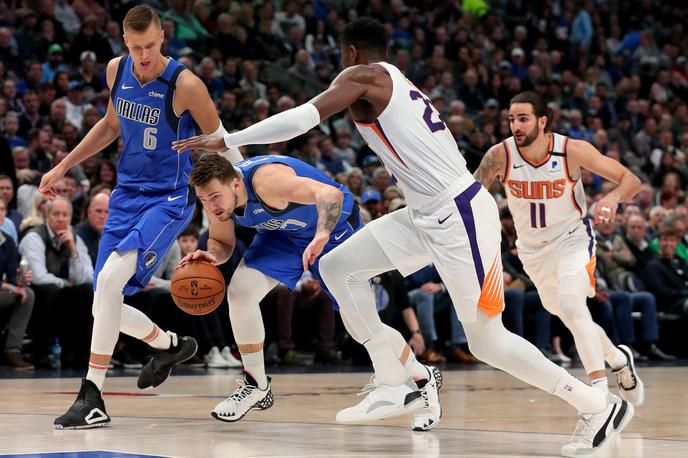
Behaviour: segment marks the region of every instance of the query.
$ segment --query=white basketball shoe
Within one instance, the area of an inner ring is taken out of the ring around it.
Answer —
[[[591,456],[601,450],[615,434],[621,433],[634,416],[634,408],[632,404],[608,392],[608,402],[606,407],[598,413],[580,415],[576,429],[569,443],[565,444],[561,450],[562,455],[569,457]]]
[[[380,384],[373,375],[370,383],[364,386],[359,395],[366,395],[364,399],[356,405],[339,411],[336,416],[336,423],[349,424],[360,423],[391,418],[415,412],[424,406],[423,396],[412,381],[396,386]]]
[[[226,422],[234,422],[239,420],[245,416],[250,410],[263,410],[267,409],[273,405],[274,400],[270,384],[270,377],[268,377],[268,385],[265,390],[259,389],[255,380],[246,372],[243,380],[238,379],[239,387],[226,399],[217,405],[215,407],[211,413],[212,417],[218,420]]]
[[[635,406],[639,406],[643,404],[645,399],[645,394],[644,385],[637,373],[635,367],[633,354],[631,349],[624,345],[619,345],[618,348],[623,352],[627,360],[627,364],[617,370],[613,370],[617,377],[617,384],[619,389],[619,393],[622,398]]]
[[[239,359],[235,358],[231,352],[229,347],[225,346],[221,351],[220,353],[222,357],[223,358],[229,363],[229,367],[232,368],[239,368],[244,367],[242,363]]]
[[[437,368],[430,366],[425,366],[429,373],[429,379],[416,382],[421,390],[421,394],[424,401],[424,405],[419,411],[415,413],[412,419],[412,429],[415,431],[428,431],[432,429],[439,423],[442,413],[439,401],[439,392],[441,388],[443,379],[441,372]]]

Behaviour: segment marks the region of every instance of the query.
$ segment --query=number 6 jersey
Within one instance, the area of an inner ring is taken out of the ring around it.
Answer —
[[[514,139],[510,137],[501,143],[506,155],[506,162],[503,181],[507,196],[509,208],[513,218],[518,238],[517,243],[518,247],[538,247],[548,245],[566,232],[574,230],[586,214],[586,202],[583,186],[579,179],[575,181],[571,179],[568,168],[566,153],[567,137],[550,132],[548,152],[547,156],[539,163],[530,162],[520,151]]]
[[[117,186],[139,191],[154,192],[170,192],[187,186],[192,164],[189,151],[178,153],[171,148],[172,141],[188,138],[195,135],[195,125],[189,111],[178,115],[174,112],[173,104],[176,80],[185,66],[169,58],[165,69],[157,79],[141,84],[133,73],[133,60],[128,54],[120,59],[115,80],[111,89],[112,102],[119,121],[124,147],[117,166]]]
[[[403,192],[409,207],[416,209],[431,204],[440,193],[456,184],[457,179],[470,174],[454,138],[427,97],[417,88],[393,65],[382,62],[378,64],[390,75],[393,84],[392,95],[387,106],[377,118],[370,120],[355,120],[356,127],[370,147],[377,155]]]

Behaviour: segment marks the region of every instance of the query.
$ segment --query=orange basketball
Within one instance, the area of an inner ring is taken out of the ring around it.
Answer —
[[[188,263],[175,271],[171,280],[171,294],[176,305],[185,312],[192,315],[204,315],[212,312],[220,305],[225,294],[225,284],[223,276],[216,266],[206,261],[196,261]]]

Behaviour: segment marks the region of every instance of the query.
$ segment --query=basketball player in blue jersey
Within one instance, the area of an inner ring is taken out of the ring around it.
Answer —
[[[627,426],[633,415],[633,406],[616,396],[589,386],[549,360],[530,343],[505,329],[501,317],[504,301],[500,246],[501,226],[496,203],[490,194],[473,178],[451,134],[428,98],[393,65],[387,62],[387,38],[384,26],[374,19],[362,17],[346,25],[341,40],[343,70],[326,91],[303,105],[268,118],[241,131],[225,135],[223,140],[202,136],[174,143],[175,149],[184,150],[188,148],[218,151],[233,146],[283,142],[306,132],[331,116],[348,109],[359,131],[393,176],[404,193],[409,206],[376,219],[321,259],[320,272],[328,288],[336,299],[351,336],[366,347],[373,363],[376,379],[361,402],[336,414],[338,423],[363,422],[376,418],[380,406],[405,405],[408,393],[404,388],[417,371],[404,355],[406,343],[396,330],[391,332],[383,326],[377,313],[369,278],[394,268],[407,275],[433,262],[447,287],[456,312],[464,327],[470,347],[476,357],[568,402],[583,416],[578,425],[578,435],[561,451],[567,454],[572,447],[578,455],[594,453]],[[439,410],[425,408],[413,418],[413,429],[431,428],[439,419]]]
[[[138,388],[156,387],[168,377],[173,367],[194,355],[197,349],[195,339],[164,332],[143,313],[123,303],[123,294],[133,294],[145,287],[179,234],[188,224],[194,211],[195,193],[187,184],[192,165],[189,152],[178,153],[171,148],[172,141],[193,135],[197,124],[203,132],[221,136],[224,132],[214,105],[203,82],[177,62],[161,54],[160,49],[164,39],[158,15],[149,7],[141,5],[130,9],[123,22],[124,41],[131,54],[113,59],[108,63],[106,76],[111,95],[106,114],[62,162],[43,177],[39,190],[50,198],[55,195],[54,186],[67,170],[102,150],[121,134],[125,144],[118,166],[118,183],[110,199],[109,215],[100,241],[94,280],[93,329],[89,368],[76,400],[67,412],[53,422],[56,428],[88,428],[108,425],[110,421],[101,396],[105,375],[120,331],[144,341],[156,350],[155,355],[143,369],[138,380]]]

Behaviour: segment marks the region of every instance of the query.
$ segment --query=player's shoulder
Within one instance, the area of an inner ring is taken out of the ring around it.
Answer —
[[[499,142],[491,146],[487,151],[483,157],[497,161],[501,161],[503,162],[506,158],[507,151],[504,147],[503,142]]]
[[[106,67],[106,77],[109,86],[113,84],[121,61],[127,57],[125,56],[118,56],[111,59],[108,63]]]
[[[338,75],[337,79],[349,81],[360,84],[373,84],[378,76],[382,71],[379,65],[375,65],[359,64],[346,68]]]

